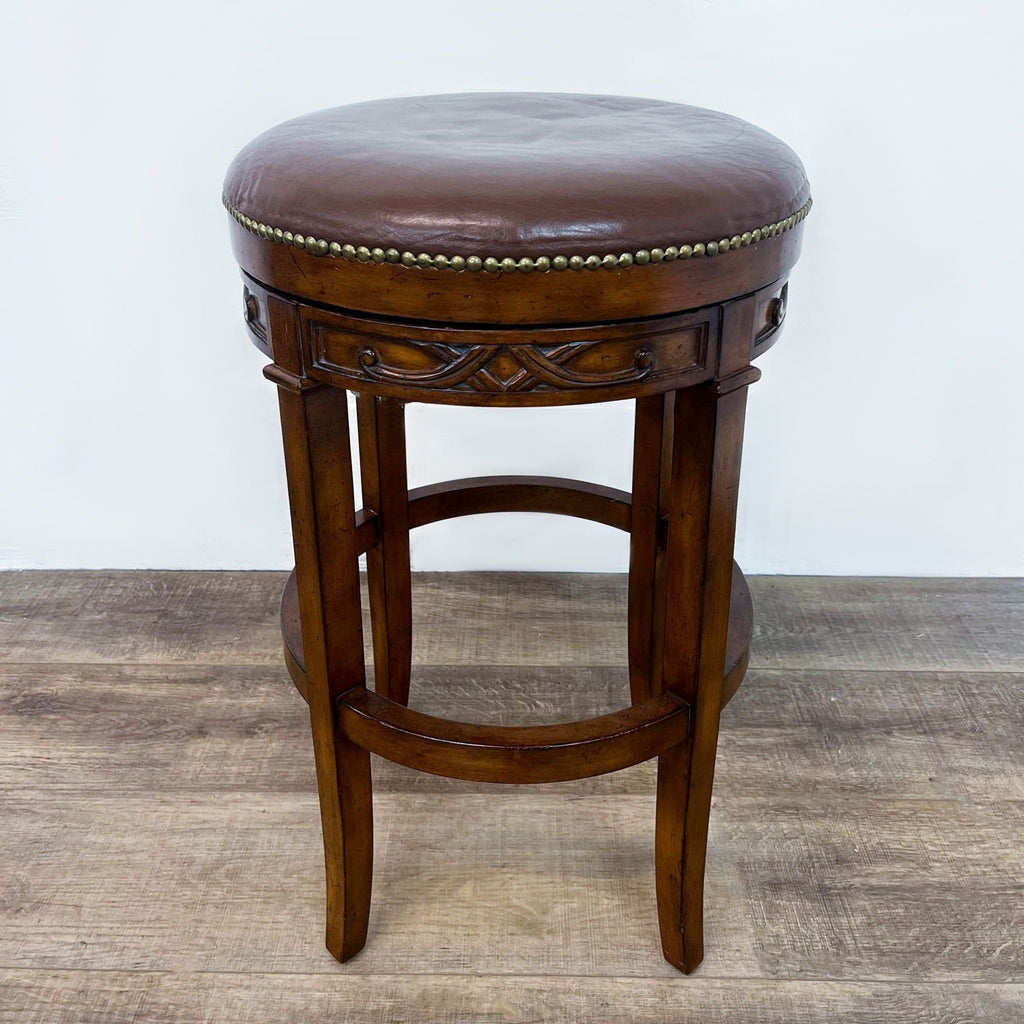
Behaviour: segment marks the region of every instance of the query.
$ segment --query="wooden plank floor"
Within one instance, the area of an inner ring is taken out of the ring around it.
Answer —
[[[0,573],[0,1021],[22,1024],[215,1021],[666,1022],[756,1024],[977,1022],[1019,1024],[1024,1012],[1024,581],[751,578],[757,626],[748,680],[724,715],[709,852],[707,958],[689,979],[664,964],[658,945],[653,882],[653,766],[548,787],[496,787],[439,779],[375,760],[376,872],[369,945],[344,968],[322,946],[322,856],[306,710],[281,667],[276,607],[284,576],[274,573]],[[626,702],[624,578],[592,575],[433,574],[416,579],[414,706],[459,719],[502,723],[564,720],[603,713]]]

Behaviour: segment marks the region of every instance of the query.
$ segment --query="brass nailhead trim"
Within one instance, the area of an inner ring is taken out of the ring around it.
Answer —
[[[813,204],[810,198],[799,210],[780,221],[717,240],[639,250],[620,254],[524,257],[488,257],[402,252],[394,248],[367,247],[324,240],[264,224],[246,216],[224,199],[224,204],[231,216],[246,230],[266,240],[296,247],[314,255],[345,259],[351,262],[398,264],[410,268],[496,273],[509,272],[616,269],[713,256],[753,244],[789,230],[806,218]]]

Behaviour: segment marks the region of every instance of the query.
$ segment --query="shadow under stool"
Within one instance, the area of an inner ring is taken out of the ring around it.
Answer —
[[[752,626],[749,591],[732,555],[747,386],[761,375],[750,362],[774,343],[786,313],[788,273],[796,262],[811,194],[800,160],[778,138],[728,115],[673,103],[608,96],[496,93],[381,100],[330,109],[282,124],[251,142],[232,163],[224,187],[234,252],[244,274],[244,318],[253,341],[272,361],[264,374],[278,386],[296,564],[283,595],[282,620],[287,668],[309,705],[325,848],[328,950],[342,962],[359,952],[366,940],[373,868],[370,752],[422,771],[481,782],[539,783],[590,777],[657,757],[656,892],[662,944],[667,961],[688,973],[702,960],[704,867],[720,712],[744,678]],[[571,724],[500,728],[446,720],[408,709],[411,658],[410,529],[445,519],[500,510],[557,513],[603,523],[630,533],[628,604],[629,705],[613,713]],[[636,402],[632,492],[561,478],[505,476],[456,480],[408,490],[403,405],[414,401],[490,408],[551,406],[624,400]],[[365,686],[358,559],[366,553],[376,692]],[[347,392],[356,396],[363,509],[354,506]]]

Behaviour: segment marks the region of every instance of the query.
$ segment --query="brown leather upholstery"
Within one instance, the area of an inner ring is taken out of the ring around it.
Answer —
[[[609,96],[532,93],[479,93],[380,100],[339,107],[301,117],[271,129],[246,146],[231,165],[224,186],[224,202],[244,216],[273,227],[340,243],[446,255],[514,257],[617,253],[731,237],[791,217],[808,202],[809,187],[803,167],[791,149],[775,137],[740,119],[705,109],[653,100]]]

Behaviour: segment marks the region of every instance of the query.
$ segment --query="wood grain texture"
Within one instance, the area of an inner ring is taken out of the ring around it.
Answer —
[[[8,573],[0,579],[0,1022],[397,1021],[751,1021],[755,1024],[930,1024],[958,1021],[1015,1024],[1024,1017],[1024,700],[1021,581],[751,579],[759,628],[746,684],[722,716],[708,864],[708,957],[693,977],[681,979],[658,955],[653,879],[654,773],[651,763],[599,778],[533,788],[445,780],[375,760],[377,885],[367,950],[341,968],[321,946],[322,858],[308,715],[281,663],[276,602],[285,576],[275,573]],[[624,578],[486,574],[417,578],[414,605],[421,638],[410,706],[433,714],[498,725],[546,723],[608,713],[629,701]],[[495,639],[507,664],[472,664],[472,623]],[[570,619],[559,635],[544,626],[553,608]],[[430,665],[423,654],[453,656]]]
[[[668,1020],[684,1020],[691,1024],[859,1024],[945,1024],[951,1022],[1014,1024],[1024,1017],[1024,986],[983,984],[891,984],[746,980],[742,985],[695,976],[682,985],[672,979],[433,976],[422,975],[339,976],[148,972],[0,971],[0,1021],[11,1024],[122,1024],[127,1020],[158,1024],[210,1024],[238,1020],[285,1024],[300,1020],[312,1024],[365,1024],[427,1020],[435,1024],[535,1024],[538,1020],[571,1024],[663,1024]]]
[[[707,884],[709,940],[701,977],[859,980],[1024,982],[1024,890],[1018,865],[1024,803],[969,805],[948,801],[844,797],[840,815],[833,800],[721,794],[711,821]],[[333,973],[340,970],[322,946],[322,853],[316,795],[241,792],[99,795],[69,801],[28,792],[4,797],[0,857],[6,868],[0,915],[0,967]],[[528,974],[669,977],[674,969],[661,961],[655,919],[653,847],[653,795],[559,797],[525,787],[506,794],[378,794],[371,940],[345,973]]]
[[[766,667],[957,670],[1024,671],[1024,579],[949,579],[792,577],[751,579],[756,615],[754,643],[758,665]]]
[[[739,567],[733,563],[728,631],[725,665],[726,674],[721,687],[722,706],[729,702],[742,684],[748,663],[753,622],[753,610],[749,588]],[[308,683],[304,667],[305,660],[299,614],[297,581],[294,573],[288,577],[282,596],[280,617],[285,663],[297,691],[308,701]],[[644,618],[653,626],[653,617],[644,614],[642,605],[633,598],[638,588],[630,583],[631,620],[639,624],[630,635],[629,659],[631,664],[631,698],[635,703],[641,691],[637,684],[638,673],[633,662],[639,656],[637,640],[644,629]],[[660,631],[654,630],[647,639],[652,654],[659,649]],[[654,600],[648,608],[661,606],[663,594],[651,582]],[[647,572],[653,568],[657,579],[656,561],[653,567],[649,562]],[[644,571],[642,563],[637,565],[637,575]],[[369,587],[373,609],[373,583]],[[374,662],[378,661],[375,645]],[[371,581],[374,575],[368,572],[368,577]],[[649,656],[644,664],[651,663]]]
[[[286,576],[276,572],[221,572],[27,571],[0,573],[0,660],[11,662],[127,662],[241,664],[277,664],[281,656],[277,613],[280,591]]]
[[[308,793],[313,781],[307,710],[280,667],[82,665],[0,665],[0,791],[36,790],[68,797],[87,794],[235,791]],[[717,791],[783,797],[794,791],[826,800],[853,796],[974,801],[1024,800],[1024,705],[1021,675],[1001,673],[948,673],[802,672],[752,669],[739,697],[723,712]],[[495,725],[541,724],[595,717],[626,706],[629,698],[625,667],[424,667],[416,669],[411,707],[456,720]],[[426,775],[378,759],[374,765],[375,786],[382,792],[425,793],[515,791]],[[624,771],[579,782],[549,784],[548,793],[653,794],[654,765],[639,765]]]
[[[269,572],[24,571],[0,573],[0,661],[130,662],[280,665],[281,661],[278,606],[287,573]],[[1024,672],[1024,579],[909,579],[749,576],[756,615],[752,667]],[[496,573],[420,573],[413,577],[414,662],[433,665],[626,664],[626,584],[625,575]]]

